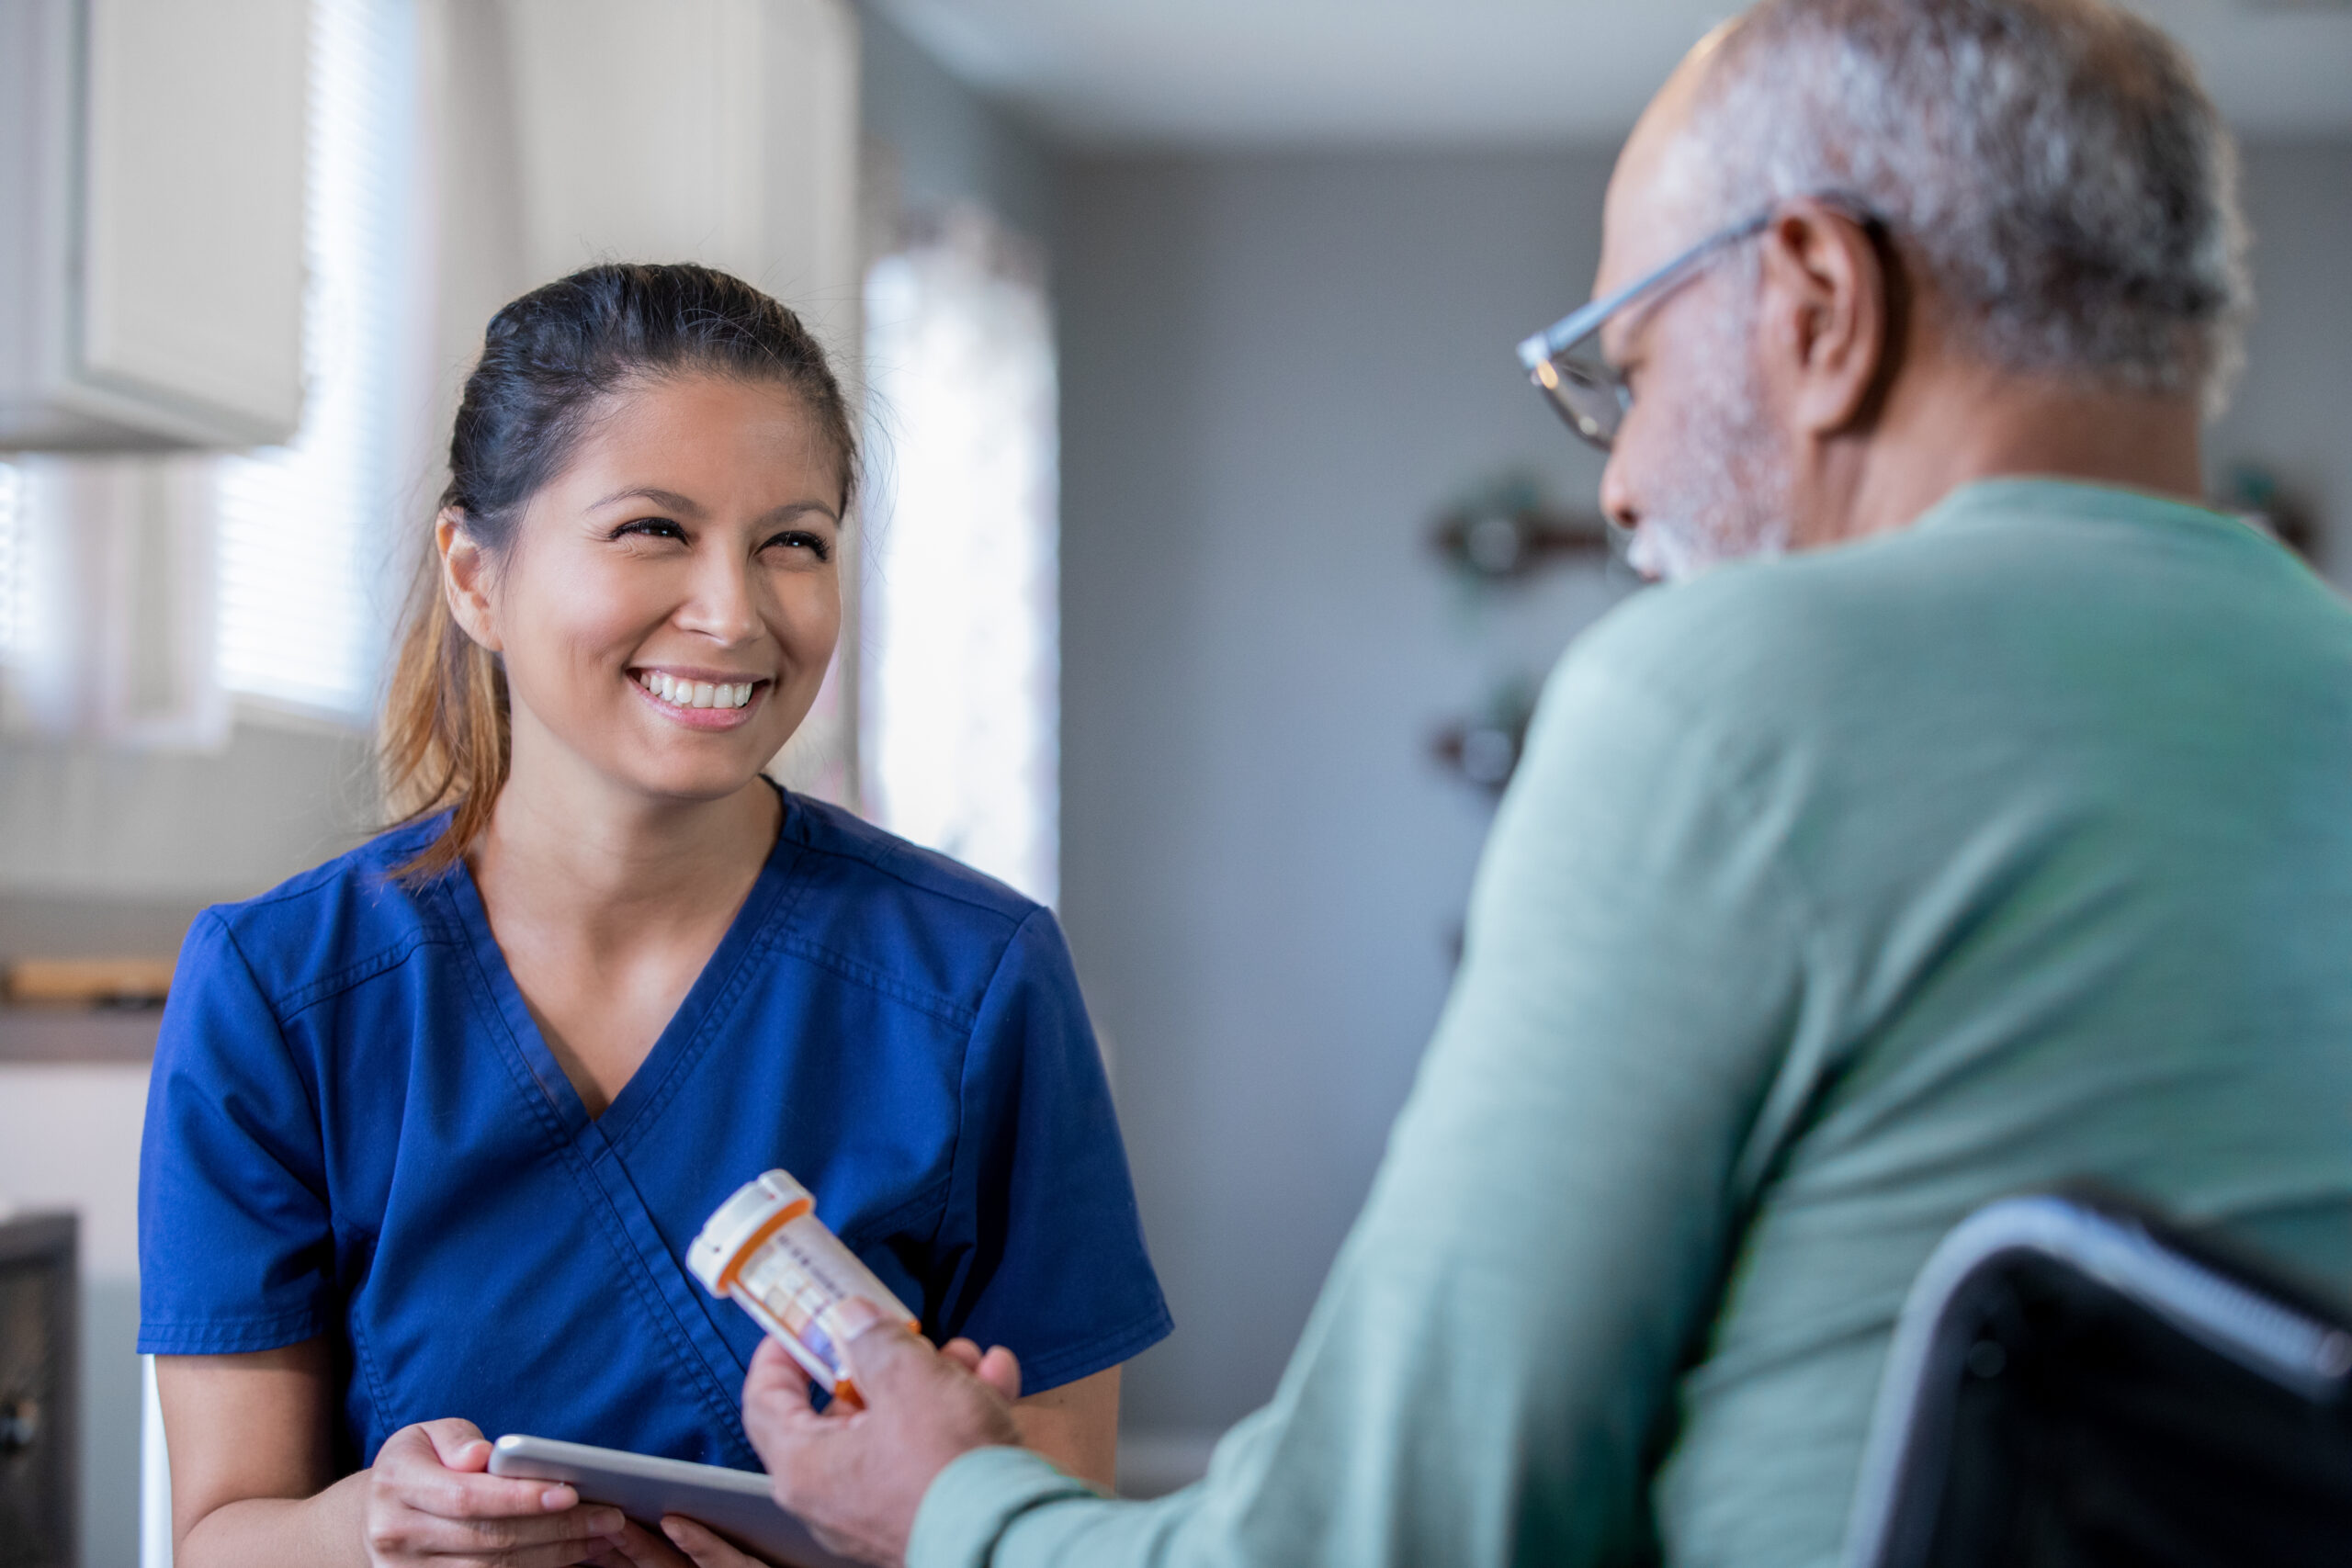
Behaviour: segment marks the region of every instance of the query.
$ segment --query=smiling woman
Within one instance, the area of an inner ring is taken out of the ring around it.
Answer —
[[[810,712],[840,632],[837,549],[857,464],[838,382],[796,316],[737,279],[696,266],[601,266],[543,288],[498,314],[457,417],[450,469],[388,705],[386,771],[409,817],[377,840],[254,901],[209,912],[187,942],[160,1035],[142,1169],[142,1349],[157,1354],[181,1567],[446,1560],[741,1568],[741,1554],[681,1521],[663,1538],[554,1487],[486,1475],[490,1437],[514,1432],[756,1469],[736,1403],[760,1330],[741,1313],[714,1309],[683,1262],[701,1220],[745,1179],[779,1167],[804,1177],[829,1225],[942,1342],[962,1335],[1014,1348],[1029,1373],[1022,1436],[1076,1472],[1109,1483],[1120,1363],[1167,1333],[1093,1038],[1051,912],[973,872],[770,784],[760,772]]]

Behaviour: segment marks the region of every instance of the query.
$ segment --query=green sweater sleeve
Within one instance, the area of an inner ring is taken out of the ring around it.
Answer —
[[[1596,660],[1571,656],[1551,683],[1525,762],[1498,816],[1474,892],[1464,965],[1373,1187],[1272,1402],[1226,1437],[1203,1483],[1150,1504],[1089,1498],[1035,1457],[995,1450],[951,1466],[925,1497],[910,1555],[911,1568],[1075,1568],[1639,1562],[1656,1555],[1646,1481],[1671,1433],[1676,1374],[1701,1349],[1758,1158],[1752,1145],[1804,1000],[1800,897],[1780,855],[1793,811],[1771,760],[1730,756],[1711,732]]]

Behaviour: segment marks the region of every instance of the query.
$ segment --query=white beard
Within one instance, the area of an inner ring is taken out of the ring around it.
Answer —
[[[1788,547],[1792,533],[1790,513],[1791,479],[1775,448],[1753,357],[1752,312],[1745,299],[1716,310],[1707,345],[1708,356],[1727,373],[1680,401],[1680,468],[1649,496],[1628,552],[1629,563],[1645,578],[1675,581],[1693,576],[1728,559],[1781,554]]]

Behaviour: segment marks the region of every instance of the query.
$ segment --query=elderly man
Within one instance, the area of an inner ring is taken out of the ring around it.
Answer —
[[[2228,375],[2246,298],[2229,142],[2175,45],[2098,0],[1766,0],[1693,53],[1642,118],[1611,186],[1597,302],[1526,351],[1537,378],[1583,434],[1611,448],[1603,499],[1655,572],[1689,581],[1634,601],[1582,638],[1555,673],[1480,873],[1462,973],[1372,1193],[1273,1402],[1227,1437],[1201,1485],[1152,1504],[1104,1501],[1012,1443],[1011,1359],[873,1327],[852,1343],[867,1411],[820,1417],[773,1347],[746,1385],[746,1422],[786,1502],[873,1560],[949,1565],[1586,1563],[1826,1564],[1837,1555],[1890,1325],[1919,1263],[1955,1221],[1996,1195],[2087,1174],[2224,1227],[2317,1276],[2352,1283],[2352,612],[2270,540],[2198,504],[2199,415]]]

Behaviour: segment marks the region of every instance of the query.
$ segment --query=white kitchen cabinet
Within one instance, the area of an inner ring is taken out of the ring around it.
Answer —
[[[180,446],[244,447],[283,441],[294,433],[300,412],[308,0],[7,0],[0,6],[0,450],[134,450]]]

